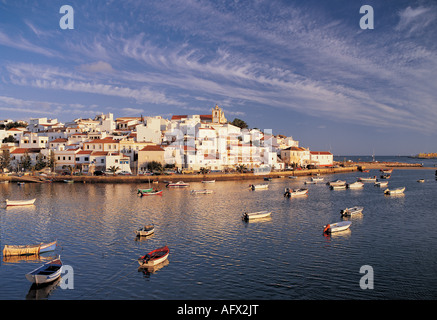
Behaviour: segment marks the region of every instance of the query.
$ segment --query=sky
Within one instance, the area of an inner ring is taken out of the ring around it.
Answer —
[[[315,151],[330,151],[335,155],[410,155],[422,152],[437,152],[437,2],[433,0],[408,1],[398,0],[303,0],[204,1],[200,0],[130,1],[71,0],[55,1],[0,0],[0,119],[26,120],[30,118],[45,117],[66,122],[79,118],[93,118],[98,114],[112,112],[114,117],[131,116],[159,116],[170,119],[172,115],[209,114],[216,104],[223,109],[228,120],[243,119],[251,128],[268,129],[274,133],[291,136],[303,146]],[[364,4],[373,8],[373,29],[361,29],[360,20],[369,24],[370,11],[359,11]],[[74,11],[59,11],[63,5],[69,5]],[[66,14],[72,14],[73,20],[66,20]],[[62,28],[66,23],[75,29]]]

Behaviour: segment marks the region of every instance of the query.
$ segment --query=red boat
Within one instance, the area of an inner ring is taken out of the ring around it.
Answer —
[[[169,253],[169,249],[166,245],[164,247],[156,249],[139,258],[138,259],[139,264],[142,266],[148,267],[150,266],[154,266],[164,261],[168,258]]]

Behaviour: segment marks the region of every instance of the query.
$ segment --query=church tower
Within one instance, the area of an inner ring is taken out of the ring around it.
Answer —
[[[219,106],[217,104],[212,110],[212,123],[215,124],[223,124],[227,123],[227,121],[221,108],[217,107]]]

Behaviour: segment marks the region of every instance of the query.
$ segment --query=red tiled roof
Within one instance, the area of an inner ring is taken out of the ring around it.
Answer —
[[[148,146],[147,146],[140,150],[141,151],[165,151],[161,146],[157,145],[150,145]]]

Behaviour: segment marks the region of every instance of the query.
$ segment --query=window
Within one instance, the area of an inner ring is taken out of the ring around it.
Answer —
[[[89,157],[84,157],[84,161],[89,161]]]
[[[101,163],[104,163],[104,159],[101,159]]]
[[[60,160],[60,156],[58,156],[58,160]]]

